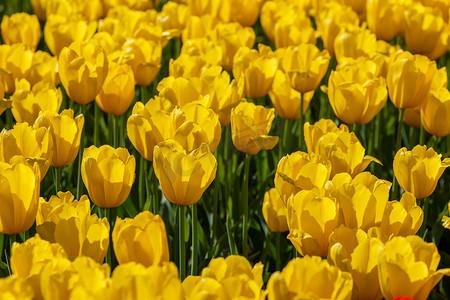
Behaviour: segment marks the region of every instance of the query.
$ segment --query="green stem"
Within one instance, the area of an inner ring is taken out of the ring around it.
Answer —
[[[152,185],[153,194],[152,205],[153,213],[155,214],[159,214],[159,209],[160,199],[159,186],[159,182],[153,168]]]
[[[418,233],[417,234],[421,237],[423,238],[426,231],[427,227],[428,211],[429,201],[428,197],[424,197],[426,198],[422,199],[422,207],[424,216],[422,225],[421,226]]]
[[[275,233],[276,237],[276,269],[277,271],[281,271],[281,266],[280,249],[280,239],[281,233],[277,232]]]
[[[304,136],[303,132],[304,128],[304,117],[303,113],[304,99],[304,95],[305,94],[301,93],[300,103],[300,107],[299,124],[299,149],[300,151],[303,150]]]
[[[139,173],[139,179],[138,183],[139,191],[139,208],[142,212],[146,199],[145,178],[145,174],[146,161],[144,157],[140,156]]]
[[[9,242],[10,252],[10,256],[11,256],[13,244],[16,242],[16,234],[10,234],[9,237]]]
[[[374,148],[377,149],[378,149],[379,145],[380,126],[380,124],[381,112],[380,112],[376,115],[375,120],[375,133],[373,137],[374,139]]]
[[[5,111],[6,115],[6,130],[7,128],[9,130],[13,128],[12,113],[11,109],[7,109],[9,110]]]
[[[56,193],[55,195],[57,195],[58,192],[61,191],[62,187],[61,186],[61,168],[63,167],[55,167],[54,165],[53,169],[54,173],[54,182]]]
[[[104,208],[105,216],[107,219],[110,225],[109,244],[106,256],[105,261],[108,265],[112,267],[111,252],[112,244],[111,235],[113,228],[113,226],[111,218],[111,213],[110,208]]]
[[[145,104],[146,102],[146,87],[144,86],[140,86],[140,92],[141,94],[140,101]]]
[[[186,274],[186,262],[185,235],[185,206],[181,205],[179,205],[179,217],[178,221],[179,233],[179,273],[181,281],[185,280]]]
[[[402,140],[403,120],[404,111],[403,109],[399,109],[398,122],[397,132],[395,148],[395,152],[396,152],[400,149]],[[392,199],[397,199],[398,193],[398,185],[395,174],[394,172],[392,183]]]
[[[230,253],[232,255],[237,255],[238,253],[231,230],[230,218],[228,214],[226,217],[226,229],[227,237]]]
[[[218,213],[218,197],[220,185],[219,187],[219,181],[217,177],[214,181],[214,188],[213,195],[214,193],[213,203],[213,207],[212,211],[213,215],[212,226],[210,237],[211,240],[217,241],[216,231],[217,226],[217,222],[219,218]]]
[[[196,203],[192,205],[192,262],[191,275],[196,276],[197,274],[198,256],[197,251],[198,253],[198,234],[197,223],[198,225],[197,218],[198,220],[197,211],[197,203]]]
[[[113,116],[113,147],[116,148],[118,147],[118,143],[119,139],[118,135],[119,131],[118,124],[118,116],[114,115]]]
[[[81,134],[79,150],[78,159],[78,165],[77,184],[77,188],[76,199],[80,199],[81,194],[83,191],[83,187],[81,181],[81,169],[82,157],[84,149],[84,126]],[[85,105],[80,105],[81,113],[86,119],[85,113],[85,109],[86,111]]]
[[[249,169],[250,165],[251,155],[247,154],[246,155],[244,163],[244,174],[243,185],[242,189],[244,217],[243,218],[243,235],[242,233],[243,239],[242,245],[243,249],[243,255],[244,257],[248,257],[248,220],[249,216],[248,207],[248,195],[249,173]]]
[[[419,144],[421,145],[425,145],[425,131],[423,126],[421,123],[420,128]]]
[[[284,119],[283,139],[282,144],[282,152],[281,156],[285,155],[285,154],[289,153],[289,151],[287,145],[288,145],[287,143],[289,127],[289,119]]]
[[[94,105],[94,135],[93,137],[94,141],[94,145],[97,147],[99,147],[99,112],[100,110],[97,104],[95,102]]]
[[[356,134],[357,127],[357,123],[356,122],[352,124],[351,127],[351,132],[354,132]]]

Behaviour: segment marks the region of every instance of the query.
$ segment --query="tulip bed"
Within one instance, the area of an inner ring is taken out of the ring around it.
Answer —
[[[442,0],[220,0],[16,0],[0,4],[1,26],[0,63],[0,224],[0,299],[421,299],[448,299],[450,295],[450,174],[444,170],[450,165],[450,94],[448,87],[450,1]]]

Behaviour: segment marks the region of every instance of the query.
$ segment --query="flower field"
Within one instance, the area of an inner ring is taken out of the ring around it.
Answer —
[[[1,2],[0,89],[0,299],[270,299],[389,299],[450,299],[450,173],[450,97],[449,86],[450,48],[450,0],[6,0]]]

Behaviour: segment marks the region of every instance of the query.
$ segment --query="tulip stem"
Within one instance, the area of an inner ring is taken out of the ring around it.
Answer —
[[[6,116],[6,129],[8,129],[8,130],[13,128],[12,119],[12,113],[11,109],[9,109],[5,112]]]
[[[146,199],[145,177],[146,171],[145,173],[146,162],[145,158],[141,156],[140,155],[139,175],[139,180],[138,184],[139,190],[139,207],[140,211],[143,211],[143,209]]]
[[[428,197],[426,197],[422,199],[422,206],[424,218],[423,217],[423,222],[419,230],[418,235],[419,236],[424,239],[425,239],[425,235],[427,230],[427,225],[428,207],[429,201]]]
[[[277,271],[281,271],[281,267],[280,248],[280,239],[281,233],[277,232],[273,234],[277,235],[276,236],[276,269]]]
[[[116,148],[118,147],[118,135],[119,131],[118,126],[118,116],[114,115],[113,116],[113,147]]]
[[[420,128],[419,144],[421,145],[425,145],[425,131],[423,126],[421,123]]]
[[[198,248],[198,232],[197,223],[198,225],[197,218],[198,220],[197,211],[197,203],[196,203],[192,205],[192,258],[191,275],[195,276],[197,275],[198,255],[197,256]]]
[[[287,148],[287,143],[289,127],[289,119],[284,119],[283,139],[282,144],[282,152],[281,156],[283,156],[289,152]]]
[[[247,153],[245,158],[244,165],[244,172],[243,187],[242,191],[243,199],[242,198],[243,204],[244,215],[243,220],[243,241],[242,245],[243,249],[243,255],[244,257],[248,257],[248,222],[249,215],[248,208],[248,193],[249,175],[249,171],[251,156]]]
[[[55,166],[53,167],[54,173],[54,182],[55,186],[56,192],[55,196],[58,192],[59,191],[61,191],[61,167],[57,167]]]
[[[299,150],[303,150],[304,132],[303,134],[304,128],[304,117],[303,113],[304,99],[304,95],[305,94],[301,93],[300,101],[300,105],[299,124]]]
[[[399,109],[398,122],[396,141],[395,148],[395,152],[396,152],[400,149],[402,140],[403,120],[404,113],[404,109]],[[396,199],[398,192],[398,185],[394,172],[392,183],[392,199]]]
[[[185,280],[186,274],[186,256],[185,251],[186,253],[185,244],[185,206],[181,205],[179,205],[179,218],[178,222],[179,232],[179,273],[181,281]]]
[[[160,195],[159,192],[159,182],[156,176],[154,168],[153,169],[153,174],[154,172],[152,179],[152,188],[153,194],[152,205],[153,213],[155,214],[159,214]]]
[[[16,234],[10,234],[9,237],[9,242],[10,252],[10,256],[11,258],[13,244],[16,242]]]
[[[78,165],[77,184],[77,188],[76,199],[80,199],[81,194],[82,192],[81,173],[81,169],[82,157],[84,149],[84,138],[83,133],[84,129],[83,127],[81,134],[79,149],[78,158]],[[85,117],[85,112],[86,110],[85,105],[80,105],[81,114]]]

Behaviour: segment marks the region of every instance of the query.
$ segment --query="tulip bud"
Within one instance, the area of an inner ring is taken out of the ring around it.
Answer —
[[[59,75],[57,71],[57,64],[58,62],[57,57],[52,56],[50,53],[43,51],[39,50],[34,53],[30,70],[29,74],[26,78],[30,83],[31,86],[34,86],[37,82],[42,81],[50,82],[53,86],[57,86],[60,82]]]
[[[10,16],[4,14],[1,24],[1,32],[4,43],[9,45],[19,43],[26,45],[30,50],[35,50],[39,42],[40,38],[40,26],[39,21],[36,15],[30,15],[26,13],[16,13]]]
[[[33,58],[33,50],[27,49],[25,45],[21,44],[8,45],[4,44],[0,46],[0,80],[3,81],[4,87],[4,91],[9,94],[13,94],[15,90],[15,80],[17,79],[26,78],[30,72],[31,67]]]
[[[304,14],[299,14],[294,17],[289,14],[282,17],[275,23],[274,30],[274,40],[276,48],[282,48],[290,46],[296,46],[300,44],[305,43],[315,44],[316,37],[316,33],[314,29],[311,24],[309,17]]]
[[[116,256],[119,264],[124,264],[130,262],[137,262],[147,267],[153,265],[160,265],[164,262],[169,262],[169,250],[165,226],[162,218],[158,215],[154,215],[149,211],[139,213],[134,219],[127,218],[123,219],[117,218],[112,235],[114,250]]]
[[[135,170],[136,164],[134,156],[130,155],[127,149],[121,148],[115,149],[108,145],[104,145],[98,148],[94,145],[84,149],[81,167],[81,173],[83,181],[88,191],[90,197],[93,203],[100,207],[107,208],[120,206],[126,199],[131,191],[131,187],[135,179]]]
[[[287,219],[286,217],[287,213],[287,209],[278,192],[274,187],[265,193],[264,197],[264,201],[262,206],[262,210],[264,218],[271,232],[284,232],[289,230],[287,223]]]
[[[355,59],[361,56],[372,58],[375,54],[377,47],[377,40],[375,34],[370,31],[369,29],[356,26],[348,26],[350,27],[343,28],[340,32],[336,37],[334,41],[334,48],[337,61],[341,63],[343,59],[348,58],[353,58]]]
[[[368,0],[367,3],[367,16],[366,14],[368,28],[373,32],[374,32],[378,39],[388,41],[392,40],[395,36],[401,32],[404,19],[403,15],[404,13],[405,7],[397,1],[389,0]]]
[[[4,299],[15,299],[30,300],[34,298],[34,292],[32,286],[26,279],[10,276],[0,279],[0,286],[1,294]]]
[[[428,98],[420,108],[420,116],[421,122],[425,130],[429,133],[438,137],[442,137],[450,135],[450,127],[449,123],[445,121],[447,117],[450,113],[450,92],[446,87],[442,87],[436,90],[430,90]]]

